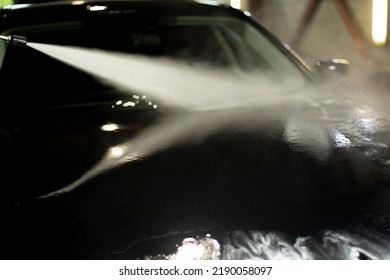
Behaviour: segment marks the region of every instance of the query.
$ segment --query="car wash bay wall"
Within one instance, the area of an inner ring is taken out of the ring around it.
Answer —
[[[357,62],[368,58],[384,66],[390,65],[389,44],[379,47],[374,45],[371,39],[372,13],[372,0],[320,0],[310,23],[305,26],[303,33],[297,36],[300,23],[308,6],[314,0],[247,0],[244,6],[257,19],[268,29],[281,39],[291,45],[304,56],[311,57],[336,57],[345,58],[353,62]],[[350,9],[351,15],[343,17],[337,7],[336,2],[345,3],[346,7]],[[354,35],[351,29],[359,33]],[[345,22],[350,20],[349,25]]]

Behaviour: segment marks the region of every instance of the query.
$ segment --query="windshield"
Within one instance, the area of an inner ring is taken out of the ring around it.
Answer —
[[[26,36],[30,42],[46,43],[60,45],[76,46],[142,55],[153,57],[164,57],[182,61],[189,64],[206,65],[213,68],[226,69],[238,69],[244,72],[258,72],[271,78],[278,82],[287,81],[295,87],[301,86],[304,82],[304,77],[296,65],[260,31],[246,21],[237,18],[222,16],[188,16],[124,15],[107,15],[82,21],[61,22],[19,27],[2,33],[6,35],[15,34]],[[102,101],[116,98],[107,85],[88,75],[52,59],[30,48],[9,47],[7,51],[2,69],[1,79],[11,81],[16,79],[26,81],[18,90],[39,91],[41,96],[46,96],[56,91],[56,99],[46,99],[36,102],[44,106],[75,104]],[[29,89],[23,89],[24,84]],[[98,92],[107,94],[95,94]]]

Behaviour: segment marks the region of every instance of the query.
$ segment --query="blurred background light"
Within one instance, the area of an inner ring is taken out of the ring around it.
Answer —
[[[240,9],[242,8],[241,1],[242,0],[231,0],[230,3],[230,4],[233,8]]]
[[[105,10],[109,7],[100,5],[95,5],[93,6],[88,6],[88,9],[91,11],[100,11]]]
[[[113,123],[108,123],[106,124],[102,126],[101,125],[101,130],[108,132],[111,132],[116,131],[120,128],[119,127],[117,124]]]
[[[388,14],[388,0],[373,0],[372,11],[372,39],[375,45],[380,46],[382,46],[386,44],[387,36]]]
[[[109,152],[109,157],[112,158],[120,158],[125,152],[125,148],[122,146],[112,146],[114,147],[110,147]]]

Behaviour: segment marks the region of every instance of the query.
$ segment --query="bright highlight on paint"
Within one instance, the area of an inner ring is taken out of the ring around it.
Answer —
[[[387,38],[387,32],[388,10],[388,0],[373,0],[372,19],[372,39],[375,45],[380,46],[381,46],[385,45]]]
[[[240,9],[241,9],[241,0],[231,0],[230,3],[230,4],[233,8]]]
[[[113,132],[118,130],[119,128],[119,126],[117,124],[113,123],[108,123],[106,124],[102,126],[101,125],[101,130],[108,132]]]
[[[91,11],[102,11],[107,9],[108,8],[107,6],[95,5],[93,6],[88,6],[88,9]]]
[[[109,156],[112,158],[120,158],[125,152],[125,148],[121,146],[114,146],[110,148],[109,152]]]

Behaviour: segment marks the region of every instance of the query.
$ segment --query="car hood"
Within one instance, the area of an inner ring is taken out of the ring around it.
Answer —
[[[188,245],[210,244],[220,259],[219,245],[226,247],[224,258],[269,257],[281,255],[264,254],[264,250],[247,252],[248,245],[273,237],[278,232],[288,235],[276,235],[277,244],[307,236],[318,236],[317,245],[336,236],[341,240],[349,234],[361,234],[385,242],[388,228],[387,216],[389,145],[389,121],[386,116],[368,107],[337,98],[321,98],[313,99],[305,97],[297,102],[259,110],[255,107],[202,112],[141,110],[135,109],[106,110],[107,105],[32,111],[29,123],[13,129],[3,129],[3,170],[8,182],[3,189],[3,211],[7,230],[3,233],[9,242],[2,254],[19,258],[43,259],[52,258],[140,258],[173,255],[181,241]],[[388,252],[366,253],[362,255],[381,258],[389,257]],[[336,258],[343,254],[313,254],[319,258]],[[240,251],[229,250],[237,243],[245,242]]]

